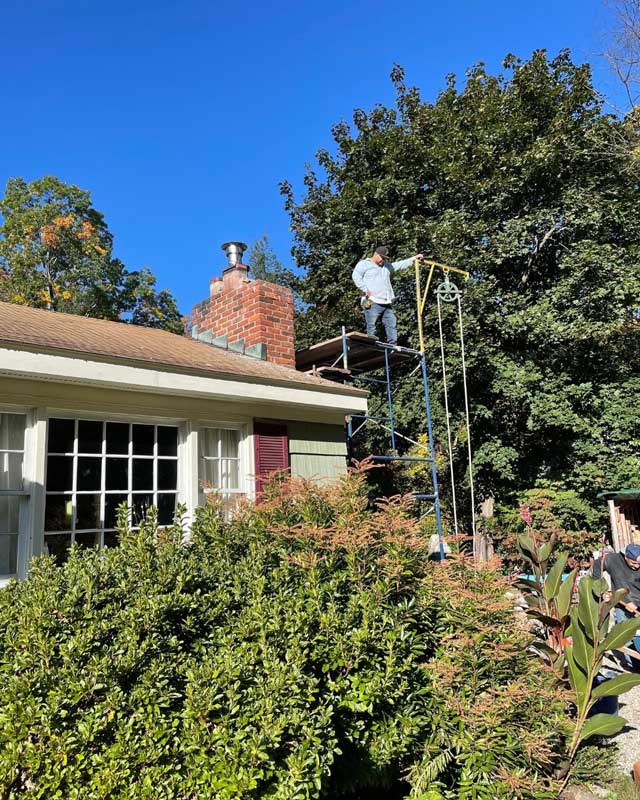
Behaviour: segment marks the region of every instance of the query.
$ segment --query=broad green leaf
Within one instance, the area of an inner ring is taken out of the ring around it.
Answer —
[[[606,696],[619,695],[626,692],[640,684],[640,674],[625,673],[605,681],[592,690],[592,698],[597,698]]]
[[[539,558],[540,562],[546,562],[550,556],[552,550],[555,543],[554,541],[549,541],[540,547],[539,551]]]
[[[538,609],[534,608],[530,608],[526,610],[527,615],[531,616],[537,619],[541,622],[546,626],[552,628],[561,627],[560,622],[556,619],[545,614]]]
[[[585,708],[588,696],[587,683],[587,677],[577,665],[573,653],[573,649],[571,645],[566,645],[564,650],[567,661],[570,684],[576,695],[576,701],[579,708]]]
[[[566,565],[567,560],[567,556],[565,553],[561,553],[552,568],[550,569],[543,587],[543,593],[545,598],[549,600],[555,597],[562,581],[562,574]]]
[[[605,736],[610,736],[619,732],[626,724],[627,720],[616,715],[604,714],[597,714],[587,720],[580,733],[579,741],[584,741],[594,735]]]
[[[598,603],[595,598],[592,591],[593,579],[587,576],[580,581],[578,593],[578,606],[577,610],[578,616],[584,627],[585,632],[588,638],[593,642],[597,641],[598,625]]]
[[[608,650],[614,650],[630,641],[634,636],[636,631],[640,629],[640,618],[633,618],[616,624],[611,630],[600,646],[599,651],[601,655]]]
[[[536,580],[527,578],[519,578],[512,583],[514,587],[524,591],[530,592],[534,590],[538,592],[542,592],[543,585]]]
[[[535,565],[539,565],[540,562],[538,556],[535,542],[529,535],[522,534],[517,537],[517,543],[521,553],[524,557]]]
[[[572,617],[572,624],[568,632],[572,638],[573,654],[577,665],[588,675],[592,666],[595,656],[594,647],[588,642],[583,630],[579,621]]]
[[[558,617],[561,619],[567,616],[570,610],[573,592],[573,588],[577,572],[577,568],[568,573],[569,574],[561,584],[556,596],[556,604]]]

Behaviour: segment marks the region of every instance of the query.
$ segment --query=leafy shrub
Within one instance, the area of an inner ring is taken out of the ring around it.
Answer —
[[[478,799],[554,797],[548,780],[564,750],[564,705],[552,677],[527,655],[528,634],[515,621],[501,576],[472,570],[463,559],[436,565],[425,559],[424,542],[404,500],[382,501],[374,511],[367,510],[363,476],[355,474],[336,486],[322,488],[299,481],[274,482],[260,507],[242,506],[230,522],[214,504],[200,510],[189,546],[184,546],[181,526],[158,532],[152,515],[137,531],[121,529],[121,546],[100,552],[76,549],[60,569],[47,557],[36,561],[29,579],[0,592],[0,684],[4,688],[0,716],[0,796],[4,798],[178,800],[245,798],[474,798]]]
[[[497,553],[509,564],[516,564],[520,559],[517,547],[517,536],[525,532],[527,526],[519,510],[524,506],[532,516],[530,525],[537,542],[547,541],[554,537],[557,541],[557,552],[566,553],[571,566],[588,563],[594,550],[598,550],[602,520],[593,510],[590,505],[573,490],[552,487],[530,489],[522,495],[518,504],[511,506],[499,506],[495,518],[490,521],[482,520],[495,543]]]

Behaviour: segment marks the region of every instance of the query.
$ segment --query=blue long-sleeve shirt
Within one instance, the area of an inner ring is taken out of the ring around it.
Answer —
[[[391,271],[398,271],[408,267],[413,263],[415,256],[406,259],[393,262],[385,262],[381,265],[376,264],[371,258],[361,260],[353,270],[352,279],[360,291],[364,293],[369,292],[371,301],[377,303],[390,304],[395,296],[391,283]]]

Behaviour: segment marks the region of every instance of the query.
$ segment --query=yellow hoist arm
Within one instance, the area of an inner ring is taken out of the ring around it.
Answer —
[[[439,269],[446,273],[450,272],[461,275],[468,281],[469,276],[469,272],[428,259],[414,259],[416,290],[416,303],[420,352],[424,354],[424,341],[423,324],[422,320],[428,292],[432,281],[434,270]],[[420,264],[425,264],[430,267],[426,285],[423,294],[421,289],[420,270]]]

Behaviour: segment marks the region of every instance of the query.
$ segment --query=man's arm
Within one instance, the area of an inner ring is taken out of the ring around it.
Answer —
[[[420,253],[405,259],[393,262],[392,261],[393,271],[399,271],[405,269],[413,264],[416,259],[423,258],[423,254]]]
[[[352,275],[352,279],[355,284],[359,290],[363,293],[367,291],[364,280],[364,275],[367,268],[366,260],[361,260],[356,266],[353,271]]]

